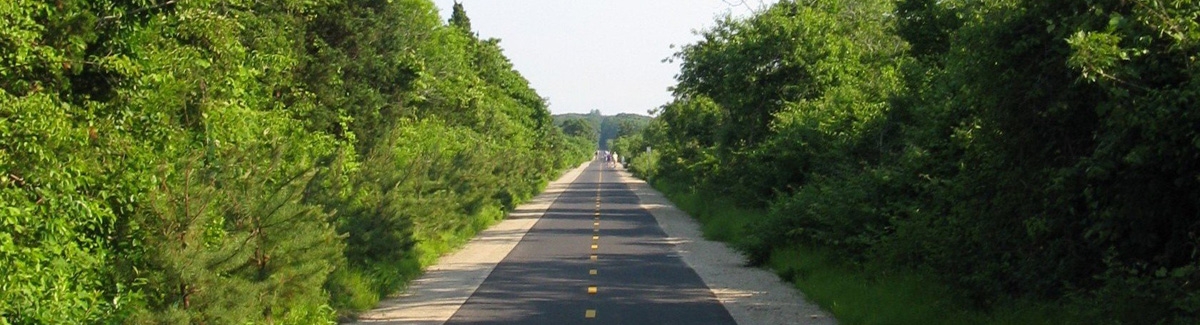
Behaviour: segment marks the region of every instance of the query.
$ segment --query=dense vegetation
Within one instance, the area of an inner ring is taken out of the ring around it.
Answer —
[[[660,109],[654,122],[640,135],[619,140],[617,150],[638,154],[633,167],[642,176],[695,193],[716,193],[764,215],[746,222],[751,237],[738,242],[754,264],[767,263],[787,251],[818,249],[846,265],[870,269],[881,276],[891,273],[919,274],[946,286],[967,307],[983,311],[1017,303],[1052,304],[1083,322],[1136,324],[1153,323],[1193,324],[1200,321],[1200,86],[1200,1],[1142,0],[985,0],[819,0],[783,1],[747,19],[725,19],[675,56],[683,64],[673,102]],[[623,148],[654,147],[649,154]]]
[[[328,323],[341,313],[371,307],[381,296],[393,292],[449,247],[456,245],[535,192],[557,172],[587,158],[593,146],[569,141],[553,124],[545,102],[511,66],[495,39],[476,39],[460,5],[446,25],[428,0],[350,1],[13,0],[0,4],[0,323],[23,324],[62,323]]]
[[[560,126],[566,134],[571,136],[586,137],[593,140],[598,148],[607,150],[614,146],[612,142],[621,137],[637,134],[649,124],[651,118],[649,116],[627,113],[621,113],[610,116],[602,115],[597,109],[587,114],[567,113],[552,116],[556,125]]]

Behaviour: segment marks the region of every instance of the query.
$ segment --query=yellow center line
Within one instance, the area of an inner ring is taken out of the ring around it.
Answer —
[[[596,316],[596,310],[594,309],[587,309],[585,313],[585,318],[595,318]]]
[[[592,254],[590,257],[591,262],[592,261],[596,261],[598,260],[598,256],[596,254]]]
[[[592,244],[591,247],[592,250],[598,250],[598,244]]]
[[[594,295],[598,293],[598,287],[595,285],[590,285],[587,290],[588,294]]]
[[[589,270],[589,275],[593,275],[593,276],[598,274],[598,271],[596,269],[593,269]]]

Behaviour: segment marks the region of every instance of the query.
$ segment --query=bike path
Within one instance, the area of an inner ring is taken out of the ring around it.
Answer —
[[[667,236],[651,214],[640,206],[638,197],[605,162],[593,161],[558,197],[520,241],[500,262],[446,324],[735,324],[734,320],[701,279],[672,248]]]

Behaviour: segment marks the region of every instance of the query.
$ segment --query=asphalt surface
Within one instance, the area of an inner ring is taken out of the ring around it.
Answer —
[[[510,253],[505,257],[446,324],[735,324],[734,320],[701,279],[672,248],[673,244],[649,212],[639,207],[638,198],[604,162],[592,163],[557,199]]]

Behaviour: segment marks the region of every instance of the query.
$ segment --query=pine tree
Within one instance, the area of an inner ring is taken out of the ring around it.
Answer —
[[[456,1],[453,6],[453,11],[451,17],[449,21],[450,25],[459,28],[468,33],[472,33],[472,29],[470,21],[466,14],[462,3]]]

